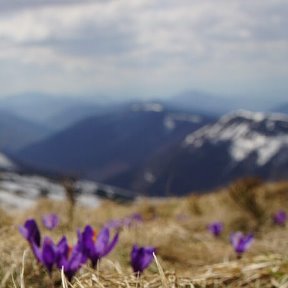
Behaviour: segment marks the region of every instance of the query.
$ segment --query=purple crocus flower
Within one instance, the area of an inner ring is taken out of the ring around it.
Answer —
[[[43,264],[47,269],[50,274],[55,264],[59,269],[64,268],[64,272],[69,281],[71,280],[74,275],[87,260],[87,257],[83,253],[83,240],[78,233],[78,241],[76,245],[72,248],[69,247],[65,235],[56,245],[51,238],[45,237],[43,242],[41,246],[41,236],[36,222],[34,219],[30,219],[25,222],[24,226],[20,226],[19,229],[20,232],[29,243],[34,254],[38,262]]]
[[[59,219],[57,215],[55,214],[47,214],[49,215],[44,215],[42,218],[42,222],[45,227],[50,230],[52,230],[56,227],[57,227],[59,223]]]
[[[41,235],[36,222],[34,219],[29,219],[25,222],[24,226],[19,226],[19,231],[28,242],[29,242],[30,246],[33,244],[34,244],[39,247],[41,243]]]
[[[63,266],[64,273],[69,281],[71,281],[71,280],[76,273],[87,260],[87,257],[83,254],[82,243],[82,238],[78,238],[78,241],[76,245],[72,248],[69,247],[67,240],[65,236],[63,236],[56,246],[56,252],[55,261],[58,268],[61,270]]]
[[[49,272],[51,273],[54,262],[54,245],[53,241],[49,238],[45,236],[42,247],[41,246],[41,236],[36,221],[33,219],[29,219],[25,222],[24,226],[19,226],[19,231],[28,242],[29,243],[34,255],[36,259],[46,267]]]
[[[218,236],[222,233],[223,229],[224,228],[223,223],[219,222],[214,222],[208,225],[208,229],[213,235],[217,237]]]
[[[37,260],[44,265],[47,269],[49,273],[51,273],[56,260],[56,248],[54,243],[52,239],[48,237],[45,237],[43,243],[42,247],[40,247],[36,246],[33,242],[32,247],[32,249]]]
[[[53,268],[54,264],[60,269],[63,267],[65,274],[69,281],[70,281],[76,273],[86,261],[87,257],[82,254],[79,239],[77,244],[72,248],[69,247],[67,240],[65,236],[63,236],[56,246],[50,237],[45,237],[43,243],[42,247],[38,247],[34,246],[32,248],[37,259],[41,263],[46,267],[49,273],[51,273]]]
[[[244,235],[242,232],[236,232],[231,235],[230,238],[231,243],[235,251],[238,255],[240,257],[251,245],[254,239],[253,235],[251,234]]]
[[[287,219],[287,215],[285,211],[281,210],[279,211],[273,215],[273,220],[275,224],[283,226],[285,225]]]
[[[84,229],[83,233],[82,234],[81,244],[83,251],[84,254],[91,260],[93,268],[94,267],[95,267],[98,261],[103,257],[110,253],[117,243],[118,241],[119,235],[118,231],[115,235],[114,237],[110,242],[110,232],[109,228],[105,227],[102,229],[97,237],[94,231],[90,225],[87,225]]]
[[[153,247],[139,247],[136,245],[134,245],[132,250],[131,253],[131,262],[132,268],[135,273],[142,273],[150,264],[153,260],[153,253],[155,253],[156,249]]]

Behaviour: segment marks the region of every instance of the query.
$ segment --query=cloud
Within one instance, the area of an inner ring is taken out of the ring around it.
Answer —
[[[12,67],[21,66],[20,70],[27,71],[32,75],[34,66],[36,72],[40,68],[43,79],[48,79],[51,73],[62,75],[62,82],[54,87],[64,89],[66,80],[68,91],[69,79],[79,77],[78,86],[80,91],[86,85],[87,89],[99,88],[110,91],[112,86],[118,89],[135,91],[146,87],[148,93],[166,93],[170,90],[193,88],[203,89],[207,86],[219,92],[225,92],[225,82],[232,82],[226,87],[233,87],[239,78],[241,83],[247,82],[247,90],[261,90],[262,80],[287,77],[287,60],[288,42],[287,21],[288,6],[286,0],[208,0],[204,1],[198,0],[161,0],[157,1],[147,0],[96,1],[34,0],[10,2],[1,0],[0,5],[0,59]],[[39,80],[46,90],[45,82]],[[246,79],[254,79],[253,83]]]
[[[20,0],[8,1],[4,0],[0,0],[0,14],[4,14],[6,13],[24,10],[39,8],[44,7],[49,7],[54,6],[65,5],[69,6],[80,2],[77,0],[26,0],[24,1]],[[97,1],[97,2],[106,1],[106,2],[111,0],[81,0],[82,3],[91,3]]]

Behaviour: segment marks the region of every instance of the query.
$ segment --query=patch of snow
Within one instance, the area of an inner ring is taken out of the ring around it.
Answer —
[[[45,177],[35,175],[35,176],[20,175],[16,173],[9,172],[1,173],[0,190],[0,200],[1,206],[5,209],[15,208],[24,209],[31,207],[38,200],[43,196],[47,197],[48,199],[59,200],[65,200],[66,196],[65,188],[61,185]],[[94,194],[97,183],[89,181],[80,181],[76,183],[76,187],[80,188],[81,194],[78,195],[77,200],[79,204],[84,205],[97,207],[100,202],[99,198]]]
[[[27,187],[28,186],[24,186],[20,183],[12,182],[5,180],[0,182],[0,189],[16,194],[21,195],[29,195],[30,198],[35,198],[39,196],[39,190],[31,184]]]
[[[97,207],[99,206],[101,201],[95,195],[89,194],[82,194],[77,197],[77,201],[80,205],[88,207]]]
[[[266,137],[263,136],[256,133],[253,134],[255,135],[250,135],[250,137],[244,137],[240,138],[233,142],[230,149],[230,153],[233,159],[237,161],[242,161],[252,152],[257,150],[264,145],[267,141]]]
[[[275,122],[271,121],[267,121],[266,126],[266,127],[268,130],[272,130],[275,129]]]
[[[231,113],[229,113],[220,118],[219,122],[223,124],[224,123],[226,123],[232,120],[233,119],[238,117],[257,122],[261,122],[262,121],[265,119],[265,114],[261,112],[255,112],[244,110],[238,110]]]
[[[150,103],[152,104],[145,104],[144,106],[144,110],[146,111],[159,112],[163,111],[163,106],[159,104],[155,103]]]
[[[280,137],[275,139],[271,139],[268,141],[266,141],[265,145],[259,148],[258,153],[258,157],[257,164],[259,165],[263,165],[267,163],[272,157],[276,155],[279,150],[280,150],[282,146],[287,145],[288,145],[288,141],[287,137]]]
[[[0,168],[10,170],[12,170],[16,168],[15,164],[5,155],[2,153],[0,153]]]
[[[283,146],[288,146],[288,117],[280,114],[271,114],[257,113],[241,110],[221,117],[215,124],[207,125],[191,134],[187,135],[183,143],[183,147],[191,145],[196,148],[201,147],[205,141],[215,144],[219,142],[230,142],[230,154],[233,160],[238,161],[242,161],[252,153],[256,153],[257,157],[257,165],[261,166],[264,165],[272,159]],[[262,121],[265,125],[267,131],[274,131],[279,124],[280,129],[271,135],[263,130]],[[238,119],[240,116],[244,120]],[[287,124],[287,132],[285,130]],[[239,121],[234,121],[236,119]]]
[[[173,130],[176,126],[175,122],[172,118],[168,116],[169,117],[165,117],[164,121],[164,125],[166,129],[171,130]]]
[[[22,197],[14,194],[8,191],[7,191],[0,189],[0,200],[1,206],[2,208],[10,210],[11,209],[27,209],[31,207],[35,204],[35,199],[30,198],[32,199]]]
[[[240,139],[236,142],[232,144],[230,152],[233,159],[237,161],[241,161],[245,159],[250,153],[255,152],[257,153],[257,165],[262,166],[266,164],[274,156],[275,156],[280,149],[284,145],[288,145],[288,138],[284,136],[278,137],[274,139],[274,137],[267,137],[259,134],[255,134],[253,138],[249,139]]]
[[[220,123],[217,122],[217,123],[210,125],[205,126],[201,128],[193,133],[187,135],[184,141],[185,145],[190,145],[200,141],[203,142],[204,139],[208,139],[215,143],[219,141],[223,141],[233,139],[237,139],[242,136],[244,136],[248,131],[249,133],[249,125],[245,123],[237,124],[232,124],[228,126],[225,126]]]
[[[156,177],[150,172],[146,172],[144,175],[144,179],[149,183],[154,183],[156,179]]]
[[[143,103],[138,104],[133,104],[131,108],[132,111],[139,111],[156,112],[162,112],[164,109],[162,105],[158,103]]]
[[[234,118],[238,117],[243,118],[256,122],[260,122],[266,119],[268,120],[275,121],[283,121],[287,122],[288,121],[288,117],[286,114],[276,113],[269,113],[257,112],[241,109],[227,114],[220,118],[220,120],[223,124],[223,122],[228,122]]]
[[[92,194],[96,191],[98,187],[97,183],[96,183],[92,181],[84,180],[80,180],[82,181],[77,181],[76,186],[77,190],[78,188],[80,192],[85,192],[85,194]]]
[[[202,119],[203,118],[197,115],[193,115],[189,114],[178,113],[180,114],[170,114],[170,118],[171,116],[174,120],[178,121],[182,121],[186,122],[197,123],[201,122]]]
[[[171,113],[164,119],[164,126],[169,130],[173,130],[176,126],[178,121],[179,122],[186,122],[195,123],[199,123],[202,121],[202,117],[198,116],[199,115],[194,115],[181,113],[177,114]]]

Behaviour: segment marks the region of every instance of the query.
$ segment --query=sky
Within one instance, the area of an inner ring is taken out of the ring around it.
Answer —
[[[138,97],[149,98],[158,97],[169,97],[183,91],[196,90],[232,98],[251,97],[252,101],[288,101],[288,0],[123,0],[13,0],[0,0],[0,97],[32,91],[44,93],[72,95],[104,95],[121,98]]]

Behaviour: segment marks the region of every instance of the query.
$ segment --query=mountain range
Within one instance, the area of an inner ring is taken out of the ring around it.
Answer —
[[[179,142],[177,146],[172,150],[153,159],[145,168],[142,179],[138,181],[138,186],[134,187],[139,191],[147,191],[152,195],[159,195],[174,194],[181,195],[189,193],[191,191],[200,191],[207,190],[224,185],[238,178],[248,176],[254,176],[269,180],[273,180],[284,179],[288,177],[288,116],[279,114],[268,114],[245,111],[238,111],[224,116],[214,123],[205,126],[194,132],[187,135],[184,140]],[[151,175],[149,180],[145,175]]]
[[[230,113],[225,113],[232,104],[221,101],[217,102],[211,95],[191,91],[166,101],[118,102],[112,105],[75,98],[70,102],[43,95],[42,100],[32,101],[36,96],[31,95],[19,103],[14,99],[0,100],[0,161],[0,169],[22,168],[22,172],[30,171],[52,175],[72,175],[76,177],[93,180],[148,195],[181,195],[194,191],[200,192],[224,185],[240,177],[255,176],[267,179],[281,179],[288,176],[288,139],[288,116],[269,112],[263,113],[240,110]],[[285,112],[286,106],[282,106],[271,110]]]
[[[27,147],[21,150],[14,155],[21,163],[38,169],[66,173],[99,181],[105,181],[109,179],[119,179],[119,183],[113,184],[122,185],[131,181],[140,168],[155,155],[173,146],[185,137],[189,133],[214,120],[206,115],[188,114],[163,109],[165,108],[157,103],[137,104],[130,105],[125,109],[121,108],[116,112],[88,117],[84,120],[80,121],[66,129],[54,134],[50,137]]]

